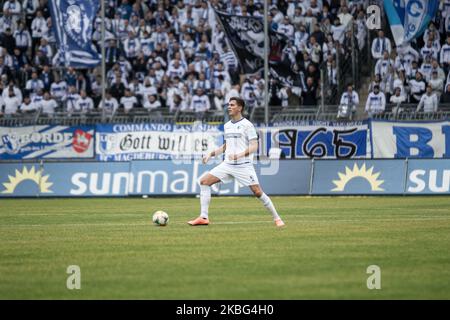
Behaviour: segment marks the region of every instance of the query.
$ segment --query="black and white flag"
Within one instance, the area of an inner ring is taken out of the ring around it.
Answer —
[[[230,15],[226,13],[215,11],[219,21],[222,26],[231,46],[239,61],[242,73],[247,74],[253,74],[258,72],[264,68],[264,41],[265,37],[264,30],[264,23],[261,17]],[[270,74],[281,82],[288,85],[292,85],[293,81],[291,75],[291,66],[282,60],[282,52],[289,39],[284,35],[271,30],[269,32],[269,69]]]
[[[93,25],[93,21],[100,6],[99,0],[56,0],[49,1],[49,5],[52,19],[52,25],[55,31],[59,49],[58,53],[60,61],[66,66],[81,68],[89,68],[97,66],[101,60],[92,42]]]

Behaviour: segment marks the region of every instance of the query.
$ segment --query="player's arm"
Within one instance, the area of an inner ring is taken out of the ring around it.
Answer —
[[[242,152],[237,154],[231,155],[229,156],[230,160],[236,160],[241,158],[246,157],[251,154],[256,152],[258,148],[258,141],[257,139],[253,139],[249,141],[249,147]]]
[[[225,152],[226,148],[226,141],[222,146],[215,150],[211,152],[207,155],[203,157],[203,163],[206,164],[209,160],[211,158],[219,155]]]

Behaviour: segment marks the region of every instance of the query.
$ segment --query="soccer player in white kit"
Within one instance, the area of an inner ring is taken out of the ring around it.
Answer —
[[[233,178],[243,185],[249,187],[254,194],[263,204],[271,214],[277,227],[282,227],[285,225],[279,216],[270,198],[262,190],[252,163],[253,159],[253,153],[257,151],[258,145],[258,139],[256,131],[252,123],[242,116],[245,105],[245,101],[238,97],[233,97],[229,99],[228,108],[229,115],[231,120],[224,125],[224,133],[225,143],[219,148],[203,157],[203,163],[206,164],[211,158],[219,155],[225,152],[225,158],[223,162],[204,175],[199,179],[200,189],[200,197],[201,213],[199,217],[187,223],[193,226],[204,225],[209,225],[208,211],[211,198],[211,186],[219,182],[227,182]]]

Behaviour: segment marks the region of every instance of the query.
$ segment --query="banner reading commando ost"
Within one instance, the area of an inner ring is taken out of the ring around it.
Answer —
[[[0,160],[16,160],[29,159],[52,158],[94,158],[94,126],[66,126],[42,125],[40,126],[10,127],[0,127]]]
[[[223,144],[223,135],[222,126],[203,124],[191,125],[153,124],[145,123],[140,124],[119,124],[97,125],[96,130],[96,156],[99,161],[118,161],[141,160],[182,158],[201,158],[201,156],[217,148]]]
[[[370,158],[371,151],[370,146],[370,138],[368,122],[353,122],[349,123],[331,122],[305,121],[307,122],[283,123],[273,127],[260,127],[258,130],[260,142],[259,155],[268,155],[271,148],[277,148],[281,149],[282,157],[287,159],[310,158],[331,158],[338,159],[361,158]]]

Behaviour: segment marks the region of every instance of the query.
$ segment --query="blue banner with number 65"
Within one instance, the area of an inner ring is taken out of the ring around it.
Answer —
[[[269,155],[271,149],[278,148],[281,152],[282,157],[288,159],[311,158],[327,158],[336,159],[367,158],[371,158],[369,126],[367,121],[342,123],[340,122],[323,122],[311,121],[292,125],[279,125],[276,127],[259,128],[260,148],[259,155]]]

